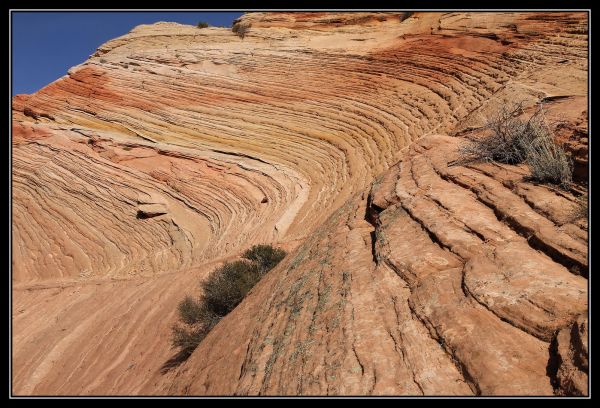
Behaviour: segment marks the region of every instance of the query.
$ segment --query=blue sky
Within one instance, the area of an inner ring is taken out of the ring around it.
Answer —
[[[12,12],[12,95],[23,93],[32,93],[66,74],[68,69],[86,60],[102,44],[111,39],[125,34],[139,24],[149,24],[161,21],[169,21],[195,25],[200,21],[205,21],[214,26],[231,26],[232,21],[242,15],[242,12]]]

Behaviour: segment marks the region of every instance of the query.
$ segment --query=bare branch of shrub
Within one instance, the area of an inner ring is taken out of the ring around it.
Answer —
[[[189,356],[195,349],[200,342],[205,338],[208,331],[202,327],[198,328],[192,328],[182,327],[178,325],[174,325],[172,329],[172,346],[175,348],[179,348],[181,352],[182,352]]]
[[[459,147],[459,153],[462,163],[481,162],[492,161],[507,164],[517,164],[525,162],[531,170],[531,181],[554,184],[566,188],[572,182],[573,166],[571,157],[555,142],[552,128],[549,124],[541,104],[528,119],[524,120],[519,117],[523,112],[522,102],[515,105],[503,108],[496,114],[489,119],[485,127],[489,130],[489,135],[468,142]]]
[[[571,221],[575,221],[581,219],[587,219],[589,214],[588,209],[588,202],[589,198],[588,194],[584,194],[576,198],[576,205],[574,209],[571,214]]]

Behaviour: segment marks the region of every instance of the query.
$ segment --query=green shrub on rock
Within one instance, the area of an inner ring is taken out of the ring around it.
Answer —
[[[218,322],[235,308],[266,273],[277,265],[285,256],[287,252],[269,245],[255,245],[241,256],[245,259],[225,263],[211,272],[207,279],[200,284],[204,294],[198,301],[187,295],[178,305],[178,312],[180,323],[174,325],[172,329],[172,346],[179,349],[182,357],[187,358]]]

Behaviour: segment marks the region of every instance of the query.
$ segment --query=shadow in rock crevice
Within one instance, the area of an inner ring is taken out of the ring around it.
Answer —
[[[161,366],[159,371],[163,375],[176,368],[179,366],[189,358],[191,354],[191,352],[183,350],[174,355],[169,359]]]

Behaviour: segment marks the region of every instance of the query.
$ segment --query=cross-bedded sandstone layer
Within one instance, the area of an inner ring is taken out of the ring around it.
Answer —
[[[348,200],[339,210],[255,289],[251,296],[213,331],[171,381],[170,376],[162,392],[190,394],[293,394],[514,395],[550,395],[555,391],[580,394],[587,393],[587,321],[587,281],[572,263],[587,269],[585,227],[558,220],[565,218],[577,204],[557,190],[524,182],[522,168],[492,164],[456,166],[458,138],[436,135],[425,137],[412,145],[405,158],[376,180],[371,190]],[[531,202],[553,202],[551,209],[536,208]],[[557,357],[562,368],[557,372]]]
[[[587,313],[587,224],[570,218],[574,195],[524,181],[525,167],[490,165],[452,166],[461,136],[485,123],[485,116],[509,101],[546,102],[549,114],[562,120],[558,135],[575,155],[579,179],[587,178],[587,18],[582,13],[253,13],[240,19],[251,26],[243,40],[225,28],[198,28],[170,23],[142,26],[101,46],[89,60],[34,95],[19,95],[13,99],[13,391],[17,394],[128,394],[151,393],[200,394],[542,394],[587,392],[587,356],[581,344],[586,323],[577,317]],[[175,320],[176,303],[187,293],[198,293],[196,282],[222,260],[259,241],[299,248],[265,278],[232,314],[221,322],[186,363],[168,371],[170,327]]]

